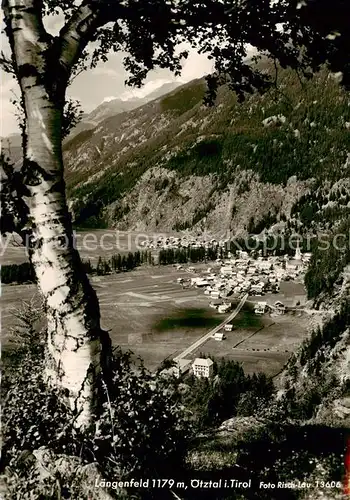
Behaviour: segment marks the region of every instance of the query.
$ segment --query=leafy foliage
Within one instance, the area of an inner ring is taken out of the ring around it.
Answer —
[[[338,488],[342,487],[343,465],[343,458],[345,450],[345,444],[346,428],[333,428],[322,425],[308,424],[301,425],[295,424],[271,422],[265,426],[252,431],[237,443],[238,454],[237,465],[252,470],[259,481],[275,484],[291,481],[291,475],[295,481],[297,477],[301,482],[307,478],[312,477],[320,482],[326,480],[322,472],[327,471],[327,481],[337,483]],[[291,500],[302,498],[303,493],[295,489],[281,487],[280,496],[272,497]],[[252,498],[271,499],[271,491],[256,488],[258,494]],[[320,491],[319,487],[314,490]]]
[[[58,457],[63,456],[68,461],[80,456],[81,465],[96,463],[107,477],[127,478],[130,473],[150,477],[172,477],[181,467],[191,430],[187,423],[186,413],[182,404],[177,381],[165,379],[147,371],[141,363],[135,365],[131,354],[115,350],[111,363],[112,378],[107,381],[100,377],[101,390],[99,403],[95,417],[96,424],[82,432],[74,426],[75,414],[66,406],[64,396],[55,389],[48,387],[42,375],[45,362],[45,331],[35,328],[36,319],[43,314],[31,304],[26,304],[18,317],[21,321],[16,328],[16,344],[4,356],[3,362],[6,366],[2,387],[4,397],[3,414],[3,462],[10,485],[16,493],[20,491],[25,495],[46,493],[59,490],[63,498],[69,498],[74,490],[79,499],[79,484],[74,466],[70,477],[58,476],[45,485],[37,479],[35,466],[24,465],[24,454],[30,455],[34,451],[42,447],[51,451]]]
[[[156,471],[159,478],[173,469],[176,470],[184,459],[186,449],[185,445],[189,432],[185,418],[184,408],[181,402],[181,396],[177,388],[178,382],[174,379],[169,380],[157,375],[151,374],[141,363],[135,367],[131,362],[130,354],[116,350],[113,367],[114,378],[106,394],[106,399],[94,439],[95,453],[99,461],[104,461],[107,468],[109,460],[112,474],[114,463],[120,463],[123,470],[122,474],[136,473],[146,478]]]
[[[20,234],[23,238],[26,233],[25,227],[28,219],[28,209],[23,200],[23,197],[26,192],[22,182],[22,178],[19,172],[14,170],[14,165],[1,151],[0,158],[1,188],[0,195],[1,217],[1,225],[0,227],[2,235],[10,234],[14,232]]]
[[[62,135],[62,139],[68,136],[71,131],[75,128],[82,119],[84,114],[80,102],[76,100],[71,99],[67,99],[64,108],[63,112]]]

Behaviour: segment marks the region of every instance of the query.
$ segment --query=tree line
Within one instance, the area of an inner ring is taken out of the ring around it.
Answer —
[[[1,282],[5,284],[14,283],[22,284],[27,283],[31,283],[36,282],[36,279],[33,267],[30,263],[24,263],[20,264],[15,264],[5,265],[1,266]]]
[[[90,259],[82,260],[85,272],[90,275],[104,275],[119,272],[126,272],[145,264],[152,265],[154,264],[154,258],[150,250],[131,252],[125,255],[117,254],[113,255],[110,259],[99,256],[96,266],[93,264]],[[33,267],[30,263],[24,263],[20,264],[5,265],[1,267],[1,282],[5,284],[14,283],[20,284],[29,283],[35,283],[36,281],[35,275]]]
[[[341,285],[344,268],[350,263],[350,246],[349,242],[350,220],[349,216],[325,239],[319,242],[315,246],[309,266],[305,276],[305,284],[309,299],[315,299],[323,293],[332,293],[336,284]]]
[[[154,258],[151,251],[146,250],[141,252],[140,251],[132,252],[123,255],[119,254],[112,255],[111,259],[106,259],[100,256],[99,257],[96,266],[92,264],[90,259],[83,261],[85,271],[89,274],[96,274],[100,276],[112,273],[121,272],[127,272],[145,264],[154,265]]]
[[[201,262],[206,260],[211,261],[215,260],[218,256],[218,247],[211,247],[207,248],[204,246],[195,247],[189,246],[188,247],[172,248],[160,249],[159,254],[158,261],[160,265],[177,264],[181,264]]]

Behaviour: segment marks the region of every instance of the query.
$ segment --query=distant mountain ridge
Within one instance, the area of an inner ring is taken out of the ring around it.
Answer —
[[[81,132],[95,128],[99,123],[108,118],[124,112],[130,111],[139,107],[154,99],[166,94],[180,85],[178,82],[169,82],[143,97],[135,97],[125,100],[117,98],[103,102],[84,117],[82,121],[74,128],[66,140],[70,140]]]
[[[112,116],[135,109],[154,99],[166,94],[180,85],[180,82],[168,82],[143,97],[135,97],[125,100],[117,98],[103,102],[95,108],[89,113],[85,113],[81,122],[73,129],[68,137],[65,141],[69,141],[74,137],[84,131],[93,129],[102,121]],[[8,136],[0,138],[1,146],[4,151],[8,154],[14,163],[20,161],[22,157],[22,142],[20,134],[12,134]]]
[[[152,92],[151,92],[144,97],[135,97],[124,100],[117,98],[103,102],[87,115],[86,121],[95,125],[95,126],[105,119],[111,116],[117,115],[117,114],[135,109],[173,90],[181,84],[174,82],[168,82]]]

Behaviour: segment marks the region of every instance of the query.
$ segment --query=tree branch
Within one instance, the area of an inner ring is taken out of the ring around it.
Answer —
[[[16,72],[14,66],[13,61],[7,57],[3,51],[1,51],[0,56],[0,68],[6,73],[16,75]]]
[[[116,20],[116,7],[119,7],[117,0],[113,3],[101,0],[84,0],[80,6],[67,22],[60,32],[59,38],[60,42],[60,48],[58,56],[60,68],[63,68],[69,79],[72,69],[79,59],[88,43],[93,40],[95,34],[99,27],[103,26],[110,21]],[[110,16],[106,15],[109,10]]]

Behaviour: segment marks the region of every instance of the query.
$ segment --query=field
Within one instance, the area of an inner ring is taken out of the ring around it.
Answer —
[[[183,272],[178,272],[173,268],[143,268],[128,273],[92,278],[93,285],[97,292],[100,303],[103,327],[109,330],[114,344],[134,351],[136,355],[141,355],[150,368],[156,367],[164,358],[180,351],[207,331],[210,326],[215,326],[221,322],[222,316],[207,307],[208,301],[198,289],[184,289],[176,283],[176,278],[189,275]],[[7,329],[15,321],[10,309],[18,306],[21,300],[27,300],[37,293],[34,285],[4,285],[2,291],[3,312],[2,316],[3,346],[7,344],[8,340]]]
[[[246,309],[240,313],[234,322],[235,329],[231,332],[225,332],[226,340],[218,341],[211,339],[194,354],[198,356],[201,353],[210,354],[218,358],[224,357],[242,363],[246,373],[253,373],[257,371],[262,371],[271,375],[276,375],[281,369],[306,335],[309,320],[308,316],[300,313],[296,316],[287,315],[271,317],[267,315],[258,318]]]
[[[187,273],[170,266],[141,268],[130,272],[91,278],[97,292],[101,306],[102,326],[110,331],[113,344],[132,351],[143,358],[147,367],[154,370],[166,357],[174,357],[200,337],[227,317],[208,307],[208,297],[204,295],[202,290],[194,288],[183,289],[175,280],[179,277],[189,277]],[[219,357],[224,356],[241,362],[248,373],[260,370],[275,375],[282,367],[289,356],[305,336],[309,319],[307,315],[299,313],[284,316],[259,318],[252,313],[249,305],[234,319],[235,330],[227,335],[227,340],[220,342],[211,339],[202,346],[200,351]],[[2,289],[2,344],[6,349],[9,339],[9,327],[16,322],[10,309],[19,306],[21,300],[28,300],[37,293],[34,285],[4,285]],[[293,294],[301,295],[302,285],[286,283],[281,288],[281,294],[264,296],[252,300],[283,300],[291,304],[296,301]],[[192,356],[200,354],[196,351]]]

